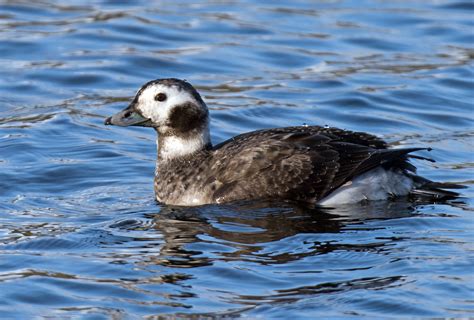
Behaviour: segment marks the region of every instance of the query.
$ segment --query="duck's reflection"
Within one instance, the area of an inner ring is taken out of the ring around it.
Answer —
[[[305,207],[300,205],[284,203],[241,203],[223,206],[181,207],[163,207],[161,212],[150,216],[153,220],[153,226],[164,236],[164,243],[159,256],[154,257],[150,262],[173,267],[186,268],[208,265],[217,259],[251,261],[264,264],[273,263],[284,263],[312,255],[328,253],[338,249],[353,250],[381,250],[382,243],[364,245],[368,248],[362,248],[358,245],[351,245],[328,241],[318,242],[315,238],[306,250],[293,250],[276,254],[261,253],[267,244],[301,234],[338,233],[354,226],[360,229],[366,221],[374,219],[388,219],[413,215],[417,211],[411,202],[403,201],[392,201],[348,206],[335,209],[325,209],[317,207]]]
[[[401,276],[393,276],[391,277],[374,277],[354,279],[349,281],[327,282],[320,283],[316,285],[302,286],[289,289],[285,289],[275,290],[274,294],[264,296],[250,295],[240,295],[233,300],[242,304],[256,305],[266,303],[276,304],[279,303],[289,303],[296,302],[308,296],[331,294],[335,293],[359,290],[362,289],[370,289],[375,290],[383,288],[392,287],[399,285],[405,281],[405,277]]]

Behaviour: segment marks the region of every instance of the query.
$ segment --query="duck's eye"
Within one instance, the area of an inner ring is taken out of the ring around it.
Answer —
[[[158,93],[155,97],[155,101],[159,101],[161,102],[166,100],[167,98],[166,94],[162,93]]]

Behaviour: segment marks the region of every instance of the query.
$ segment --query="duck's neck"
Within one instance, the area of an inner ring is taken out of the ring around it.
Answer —
[[[208,125],[200,130],[184,135],[174,135],[158,134],[157,142],[158,146],[158,162],[165,162],[179,158],[183,158],[187,156],[202,150],[208,149],[212,146],[210,136]]]

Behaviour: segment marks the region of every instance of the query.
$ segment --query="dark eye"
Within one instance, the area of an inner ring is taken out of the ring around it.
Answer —
[[[161,102],[166,100],[167,98],[166,94],[162,93],[158,93],[155,97],[155,101],[159,101]]]

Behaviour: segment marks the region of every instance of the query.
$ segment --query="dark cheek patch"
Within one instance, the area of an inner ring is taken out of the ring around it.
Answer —
[[[202,126],[205,120],[206,116],[206,112],[201,109],[193,103],[187,103],[175,106],[171,111],[169,117],[169,122],[168,126],[180,133],[185,133]]]

